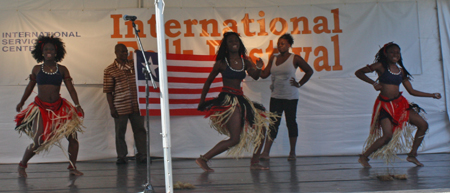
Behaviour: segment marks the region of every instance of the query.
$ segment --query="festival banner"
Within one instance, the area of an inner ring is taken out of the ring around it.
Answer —
[[[241,8],[191,8],[187,7],[179,8],[169,7],[164,9],[166,53],[190,55],[214,55],[224,32],[234,31],[240,34],[249,55],[253,60],[259,57],[267,63],[270,55],[277,52],[276,45],[278,37],[285,33],[293,34],[294,40],[291,51],[303,57],[313,68],[315,72],[312,79],[341,78],[354,77],[355,70],[373,61],[375,52],[387,42],[393,41],[401,46],[405,65],[412,74],[422,74],[418,20],[417,1],[402,2],[327,4]],[[98,11],[94,10],[20,11],[0,11],[0,58],[3,69],[9,69],[0,71],[0,85],[24,85],[32,66],[36,64],[30,53],[33,44],[38,36],[50,34],[62,38],[66,44],[67,56],[60,64],[68,66],[75,84],[101,84],[103,70],[115,58],[114,47],[117,43],[124,43],[131,52],[138,49],[132,23],[123,19],[123,15],[135,15],[138,19],[134,22],[140,31],[140,36],[145,50],[156,52],[156,21],[154,10],[133,8],[133,9],[104,10]],[[297,71],[298,77],[303,73]],[[249,77],[245,81],[252,81]]]

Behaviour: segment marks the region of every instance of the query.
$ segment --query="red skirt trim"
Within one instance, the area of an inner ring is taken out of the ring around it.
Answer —
[[[409,119],[410,107],[409,103],[406,98],[401,95],[401,94],[397,97],[393,99],[389,99],[383,95],[379,95],[375,102],[372,117],[371,125],[376,126],[371,128],[380,128],[379,125],[379,117],[381,110],[385,111],[387,113],[391,116],[391,120],[393,124],[393,131],[394,133],[397,129],[401,129],[404,125]],[[373,133],[373,131],[370,132]]]
[[[227,106],[213,106],[209,109],[208,110],[204,118],[207,118],[216,113],[221,113],[226,111],[233,106],[229,105],[225,105]],[[232,94],[238,96],[243,96],[243,91],[240,89],[236,89],[231,87],[225,86],[223,86],[221,92],[226,93]]]
[[[70,104],[66,99],[60,97],[56,102],[52,103],[45,102],[40,99],[36,96],[34,102],[30,104],[27,108],[23,110],[15,117],[16,127],[18,127],[22,124],[24,119],[30,115],[31,109],[38,107],[42,118],[42,122],[44,127],[44,132],[43,130],[42,139],[44,143],[47,139],[51,137],[52,130],[57,130],[63,124],[69,120],[73,118],[70,112],[75,110],[79,118],[83,117],[82,113],[77,111],[75,107]]]

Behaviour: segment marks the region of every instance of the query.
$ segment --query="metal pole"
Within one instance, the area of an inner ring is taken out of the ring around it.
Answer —
[[[150,148],[150,135],[149,112],[149,83],[148,79],[149,75],[151,78],[151,74],[150,74],[144,69],[143,71],[147,73],[145,73],[146,85],[146,116],[147,136],[146,135],[147,142],[146,140],[147,148],[147,173],[147,183],[143,186],[145,186],[144,193],[150,193],[154,192],[153,188],[151,184],[151,171],[150,167],[151,165]],[[145,54],[144,57],[145,59]]]
[[[164,155],[165,181],[166,193],[173,193],[172,163],[171,157],[170,124],[170,116],[168,99],[168,90],[167,71],[165,42],[164,23],[164,4],[165,4],[163,0],[155,0],[155,9],[157,32],[158,61],[159,70],[160,90],[161,121],[162,127],[162,136]]]
[[[147,150],[147,183],[143,186],[145,186],[144,193],[151,193],[153,192],[153,188],[151,184],[151,172],[150,168],[151,164],[150,151],[150,135],[149,114],[149,80],[150,78],[153,88],[155,89],[157,88],[156,84],[153,79],[149,66],[139,35],[140,30],[137,29],[134,20],[132,20],[132,25],[135,31],[136,36],[138,44],[144,59],[146,65],[143,69],[146,81],[146,118],[147,124],[146,122],[147,130],[146,142],[147,146],[146,148]]]

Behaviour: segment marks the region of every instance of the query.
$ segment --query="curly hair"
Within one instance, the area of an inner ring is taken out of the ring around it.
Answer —
[[[400,49],[398,50],[401,50],[400,46],[397,44],[392,42],[388,42],[390,43],[387,43],[381,48],[380,49],[375,56],[375,58],[374,63],[378,62],[381,63],[385,70],[388,70],[389,67],[386,55],[388,49],[395,46],[396,47]],[[401,55],[400,53],[400,58],[397,63],[402,67],[405,73],[405,77],[410,80],[411,80],[412,76],[406,69],[403,64]]]
[[[223,38],[221,42],[220,46],[216,54],[216,62],[224,60],[226,58],[230,59],[229,58],[229,54],[227,46],[227,42],[228,38],[232,35],[234,35],[238,38],[240,46],[239,47],[239,55],[244,58],[247,58],[246,53],[247,52],[245,47],[238,33],[234,32],[227,32],[223,34]]]
[[[55,46],[56,53],[55,60],[57,62],[61,62],[64,57],[66,53],[65,46],[63,42],[62,42],[60,38],[51,36],[39,36],[34,46],[34,50],[31,52],[34,59],[39,63],[44,61],[43,50],[44,45],[48,43],[49,43]]]
[[[290,45],[292,46],[294,42],[294,40],[291,34],[287,33],[283,34],[283,35],[279,37],[279,39],[283,39],[287,40]]]

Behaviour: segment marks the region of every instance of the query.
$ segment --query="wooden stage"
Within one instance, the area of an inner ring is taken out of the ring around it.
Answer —
[[[270,170],[264,171],[253,171],[249,169],[249,159],[213,159],[211,165],[216,171],[212,173],[205,173],[195,164],[194,159],[173,159],[173,180],[174,184],[178,181],[195,185],[194,189],[176,190],[173,192],[195,193],[240,192],[244,193],[305,192],[450,192],[450,154],[420,154],[418,159],[424,163],[426,167],[416,167],[411,163],[399,160],[391,165],[385,165],[381,160],[374,160],[370,162],[373,168],[365,170],[357,161],[358,156],[310,157],[298,157],[296,161],[287,161],[286,157],[275,158],[262,162],[263,165],[270,166]],[[54,193],[58,192],[83,193],[126,193],[141,192],[145,189],[141,186],[146,183],[146,164],[136,164],[132,159],[127,165],[116,165],[115,159],[86,161],[77,164],[80,171],[84,172],[83,176],[78,177],[70,176],[66,168],[68,163],[28,164],[28,179],[18,178],[17,164],[0,164],[0,192],[39,192]],[[165,193],[164,167],[162,159],[154,159],[151,168],[153,192]],[[407,180],[381,181],[376,177],[389,174],[406,174]],[[406,155],[399,155],[404,159]]]

